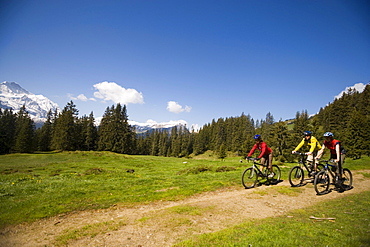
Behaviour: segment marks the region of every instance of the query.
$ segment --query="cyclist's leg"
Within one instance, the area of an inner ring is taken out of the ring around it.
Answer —
[[[317,167],[318,161],[315,159],[317,155],[317,151],[313,151],[315,152],[312,152],[312,154],[308,156],[307,160],[312,162],[314,169],[315,173],[317,171]]]
[[[342,178],[343,176],[343,165],[345,157],[345,154],[341,154],[340,159],[338,163],[338,168],[339,178]]]
[[[260,164],[260,170],[263,174],[264,165],[266,162],[266,158],[264,155],[262,158],[261,156],[260,162],[261,166]]]
[[[268,164],[267,165],[270,172],[272,172],[272,163],[273,157],[273,153],[271,150],[271,152],[268,156]]]
[[[311,174],[311,175],[315,175],[314,174],[316,171],[316,165],[314,161],[314,153],[311,153],[311,154],[307,156],[307,163],[308,167],[309,167],[313,168]]]
[[[341,174],[340,169],[341,171],[340,167],[341,169],[341,161],[340,161],[336,163],[334,163],[335,167],[335,169],[333,170],[335,173],[337,177],[341,178]],[[337,155],[335,154],[331,154],[330,156],[330,160],[335,160],[337,159]]]

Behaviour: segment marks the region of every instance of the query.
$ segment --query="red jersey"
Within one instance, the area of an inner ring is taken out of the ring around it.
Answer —
[[[330,149],[331,154],[336,154],[336,147],[337,145],[341,145],[340,141],[335,139],[331,140],[333,141],[326,141],[325,139],[324,143],[325,147],[328,147],[326,148]],[[340,149],[341,150],[342,150],[341,146]]]
[[[262,158],[265,155],[270,155],[268,154],[272,153],[272,149],[268,147],[266,143],[264,142],[260,142],[262,143],[256,143],[253,147],[248,155],[249,158],[252,154],[253,154],[256,149],[257,149],[261,152],[258,158]]]

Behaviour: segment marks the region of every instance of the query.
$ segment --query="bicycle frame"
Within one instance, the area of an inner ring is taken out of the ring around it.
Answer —
[[[254,170],[255,168],[258,172],[258,175],[264,178],[267,178],[268,174],[266,173],[268,173],[268,169],[265,169],[263,173],[259,168],[259,166],[264,166],[262,167],[267,168],[267,165],[256,162],[256,159],[252,158],[247,158],[248,161],[252,161],[253,162],[251,168],[253,168],[253,172],[254,174]]]
[[[313,181],[313,180],[317,170],[322,170],[319,168],[323,165],[317,165],[316,168],[318,169],[314,169],[316,164],[312,163],[309,165],[307,165],[306,158],[307,153],[294,152],[293,154],[296,154],[301,156],[298,162],[298,164],[292,167],[291,168],[288,175],[289,183],[290,183],[292,187],[296,187],[305,185],[309,181]],[[307,179],[305,179],[305,169],[307,173]]]
[[[305,159],[306,154],[304,153],[295,152],[295,154],[297,154],[301,156],[300,161],[299,159],[298,163],[303,170],[303,166],[305,168],[307,172],[312,172],[312,169],[308,167],[306,161],[306,157]]]
[[[352,175],[350,170],[346,168],[343,168],[342,172],[342,176],[339,176],[338,171],[332,171],[331,167],[332,168],[334,168],[338,169],[337,165],[335,165],[329,164],[330,160],[323,160],[321,161],[326,163],[325,164],[324,169],[318,173],[315,177],[314,184],[315,191],[317,192],[317,195],[323,195],[330,192],[331,191],[329,188],[331,183],[332,184],[334,185],[336,190],[340,192],[351,189],[352,187]]]
[[[263,164],[256,162],[256,159],[251,158],[247,158],[248,161],[253,161],[253,165],[245,169],[242,175],[242,183],[245,188],[253,188],[256,184],[257,183],[261,183],[260,179],[266,179],[266,182],[270,184],[276,183],[280,181],[281,173],[280,168],[276,165],[272,165],[271,163],[271,172],[269,168],[268,170],[268,166],[267,164]],[[265,167],[264,171],[259,168],[261,166]]]
[[[325,163],[324,167],[323,171],[324,170],[326,174],[331,174],[329,175],[333,178],[333,182],[336,183],[337,179],[336,179],[338,176],[337,172],[333,172],[330,168],[334,168],[338,169],[339,168],[335,165],[329,164],[329,162],[334,162],[330,160],[323,160],[321,161]]]

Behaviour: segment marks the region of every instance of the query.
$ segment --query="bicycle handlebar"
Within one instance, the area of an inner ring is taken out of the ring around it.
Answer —
[[[260,160],[258,158],[246,157],[246,160],[253,161],[255,161]]]
[[[308,155],[308,153],[301,153],[296,151],[292,154],[303,155]]]

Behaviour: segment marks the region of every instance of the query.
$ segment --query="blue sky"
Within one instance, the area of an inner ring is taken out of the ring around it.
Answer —
[[[146,0],[117,1],[107,0],[51,0],[0,0],[0,81],[14,81],[32,93],[44,95],[63,107],[72,99],[82,115],[94,112],[94,117],[100,117],[107,107],[119,102],[127,104],[129,119],[138,122],[154,121],[161,122],[184,120],[190,125],[195,124],[201,126],[215,119],[250,114],[255,120],[264,118],[269,111],[276,120],[294,118],[297,111],[307,110],[310,115],[316,113],[344,89],[357,83],[368,83],[370,79],[370,2],[358,0],[263,0],[257,1],[211,0]]]

